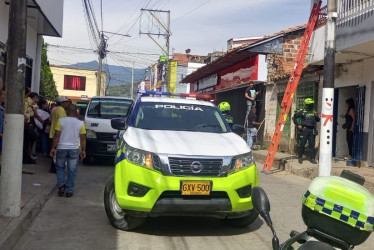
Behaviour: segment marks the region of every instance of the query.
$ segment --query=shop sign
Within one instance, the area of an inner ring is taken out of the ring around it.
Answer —
[[[254,56],[242,62],[227,68],[219,72],[219,83],[217,87],[216,85],[216,90],[235,86],[240,84],[247,83],[252,80],[257,80],[258,78],[258,56]]]
[[[218,81],[218,79],[217,74],[214,74],[207,77],[202,78],[204,79],[199,80],[198,88],[199,90],[203,89],[217,85]]]

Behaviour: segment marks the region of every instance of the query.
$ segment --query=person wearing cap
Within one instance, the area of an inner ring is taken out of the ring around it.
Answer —
[[[70,104],[70,100],[63,96],[61,96],[57,98],[56,101],[57,108],[52,112],[51,117],[50,133],[49,134],[50,142],[51,144],[55,133],[57,122],[59,119],[67,116],[65,111],[69,104]],[[50,172],[54,173],[56,172],[55,167],[53,160],[52,159],[51,167],[49,171]]]
[[[318,132],[316,128],[316,123],[320,121],[320,119],[317,113],[314,109],[314,100],[311,98],[306,98],[304,101],[304,108],[297,113],[295,115],[293,120],[299,131],[301,131],[300,138],[300,145],[298,155],[298,160],[299,164],[302,164],[302,156],[304,152],[304,148],[307,141],[308,141],[309,150],[310,156],[310,162],[313,164],[317,164],[315,157],[315,138]]]

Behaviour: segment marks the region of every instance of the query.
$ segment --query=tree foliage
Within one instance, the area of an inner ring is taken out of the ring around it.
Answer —
[[[53,78],[53,75],[50,68],[47,56],[47,52],[43,39],[42,46],[41,64],[40,81],[40,94],[49,100],[55,100],[58,95],[55,82]]]
[[[130,97],[131,95],[131,83],[128,83],[124,85],[111,85],[107,86],[107,95],[110,96],[115,96]],[[134,82],[133,96],[136,96],[137,94],[137,88],[140,81],[136,81],[138,82]]]

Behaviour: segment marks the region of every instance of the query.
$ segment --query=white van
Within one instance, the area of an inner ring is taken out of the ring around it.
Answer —
[[[107,96],[102,96],[100,97],[93,97],[89,103],[84,118],[87,134],[87,139],[86,152],[87,156],[85,162],[91,162],[93,157],[108,156],[114,156],[116,149],[116,141],[117,131],[111,127],[111,118],[124,117],[131,111],[133,104],[133,100],[130,98]]]

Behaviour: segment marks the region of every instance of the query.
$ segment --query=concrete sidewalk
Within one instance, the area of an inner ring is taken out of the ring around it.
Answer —
[[[277,152],[275,158],[272,168],[272,170],[278,169],[280,167],[289,173],[307,178],[312,179],[318,176],[318,164],[312,164],[304,158],[303,164],[299,164],[297,157],[293,156],[289,154]],[[332,161],[332,175],[339,176],[343,170],[348,170],[357,174],[365,178],[364,186],[372,193],[374,193],[374,167],[358,167],[346,166],[346,161]],[[266,150],[254,150],[253,153],[255,159],[257,163],[263,164],[265,162],[268,151]]]
[[[24,208],[21,209],[21,213],[19,217],[13,218],[4,217],[0,215],[0,249],[11,249],[22,235],[25,232],[41,210],[51,195],[55,194],[57,185],[56,175],[48,172],[49,170],[51,159],[42,156],[38,156],[37,164],[31,164],[23,165],[22,184],[22,199],[24,203]],[[0,193],[0,201],[1,199],[1,191]],[[1,183],[1,176],[0,178],[0,185]]]

